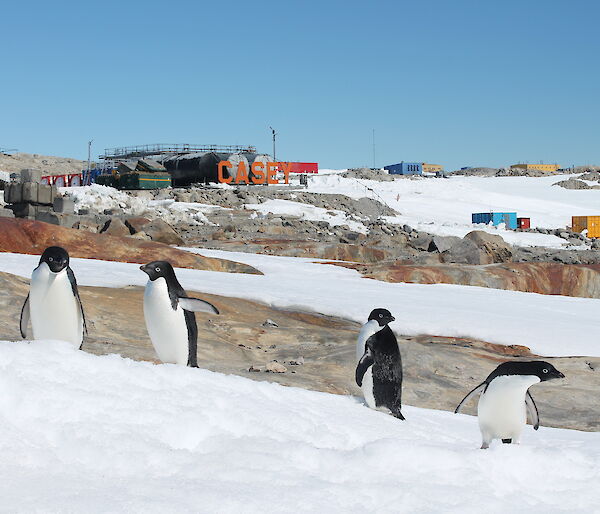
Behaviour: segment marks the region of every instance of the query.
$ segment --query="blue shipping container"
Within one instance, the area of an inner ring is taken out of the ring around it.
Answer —
[[[395,164],[389,165],[384,167],[384,169],[389,171],[390,174],[411,175],[422,175],[422,163],[412,162],[402,162]]]
[[[491,222],[495,227],[503,223],[505,224],[507,229],[517,229],[517,216],[516,212],[492,212],[488,213],[472,213],[472,223],[477,224],[481,223],[485,224],[489,224]]]

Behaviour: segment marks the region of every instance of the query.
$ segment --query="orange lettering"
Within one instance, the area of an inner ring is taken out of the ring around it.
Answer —
[[[265,182],[264,163],[260,161],[255,161],[251,166],[252,175],[251,179],[254,184],[264,184]]]
[[[285,184],[289,184],[289,176],[291,169],[291,163],[289,162],[281,162],[277,164],[279,164],[283,171],[285,179]]]
[[[280,182],[279,181],[276,177],[278,167],[278,163],[276,162],[267,162],[266,168],[267,182],[269,184],[277,184]]]
[[[218,181],[221,183],[225,183],[229,184],[232,180],[232,178],[231,177],[225,178],[223,175],[223,169],[224,167],[231,168],[231,165],[232,166],[230,161],[220,161],[218,165]]]
[[[237,175],[236,176],[235,183],[238,184],[243,181],[246,184],[250,183],[249,182],[247,170],[245,163],[242,161],[238,163]]]

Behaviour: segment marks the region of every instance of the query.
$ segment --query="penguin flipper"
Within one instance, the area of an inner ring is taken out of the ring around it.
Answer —
[[[215,306],[208,302],[197,298],[179,297],[178,300],[181,307],[185,310],[193,312],[205,312],[213,314],[220,314],[218,309]]]
[[[22,338],[26,339],[27,328],[29,324],[30,318],[29,293],[24,303],[21,311],[20,322],[20,331]]]
[[[69,279],[71,286],[73,294],[75,297],[79,306],[80,311],[82,319],[83,327],[83,331],[86,336],[88,334],[86,321],[84,312],[81,300],[79,295],[77,283],[75,276],[71,268],[67,266],[67,275]]]
[[[198,368],[197,359],[197,336],[198,332],[194,313],[190,311],[185,310],[183,311],[187,329],[188,335],[188,359],[187,366],[189,367]]]
[[[454,412],[454,413],[458,413],[460,409],[463,405],[465,403],[472,397],[478,393],[482,390],[488,385],[485,381],[477,386],[466,395],[461,401],[456,408]]]
[[[374,361],[369,348],[367,348],[364,354],[360,360],[357,366],[355,373],[355,379],[358,386],[362,386],[362,381],[365,374],[369,367],[373,365]]]
[[[525,397],[525,401],[530,420],[533,425],[534,430],[539,430],[539,413],[536,405],[531,395],[528,390]]]

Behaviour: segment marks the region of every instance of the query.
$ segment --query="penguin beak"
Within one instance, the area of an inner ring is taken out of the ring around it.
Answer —
[[[391,316],[389,318],[389,323],[393,322],[394,320],[395,322],[395,317]]]
[[[143,272],[148,274],[147,265],[148,267],[147,263],[146,265],[142,265],[140,266],[140,270],[143,271]]]

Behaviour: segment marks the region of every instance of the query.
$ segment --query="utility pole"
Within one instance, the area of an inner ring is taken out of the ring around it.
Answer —
[[[88,175],[89,175],[91,167],[91,148],[93,141],[94,140],[90,140],[89,142],[88,140],[88,148],[87,171]]]
[[[273,150],[273,159],[276,163],[276,137],[277,133],[275,131],[272,127],[268,127],[270,128],[272,132]]]
[[[372,138],[373,156],[373,168],[376,168],[376,163],[375,144],[375,130],[373,127],[372,134]]]

